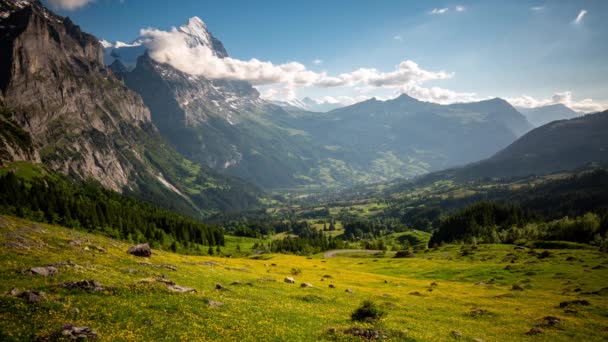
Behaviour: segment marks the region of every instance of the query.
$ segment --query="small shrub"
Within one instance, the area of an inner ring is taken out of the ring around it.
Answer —
[[[360,307],[355,310],[351,315],[351,319],[354,321],[373,321],[378,320],[384,316],[385,312],[380,308],[372,301],[367,300],[362,303]]]
[[[415,256],[413,253],[408,250],[400,250],[402,251],[398,251],[395,255],[394,258],[411,258]]]
[[[302,272],[300,268],[292,268],[291,270],[291,274],[295,276],[301,274],[301,272]]]

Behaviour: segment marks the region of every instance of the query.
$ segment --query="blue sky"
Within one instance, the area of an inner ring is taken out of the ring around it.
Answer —
[[[454,92],[446,101],[476,99],[497,96],[512,99],[512,103],[542,104],[560,101],[581,109],[608,104],[608,1],[336,1],[236,1],[97,0],[70,10],[58,9],[60,14],[69,16],[86,31],[109,41],[131,41],[138,37],[140,29],[149,27],[165,30],[184,24],[190,17],[197,16],[204,20],[211,32],[223,42],[231,57],[246,61],[254,58],[278,65],[296,60],[311,71],[337,75],[362,68],[373,68],[385,73],[393,71],[400,62],[410,60],[426,71],[450,73],[450,77],[438,77],[416,83],[417,91],[402,87],[371,87],[356,85],[333,87],[302,86],[296,88],[296,96],[361,98],[373,96],[388,97],[406,89],[427,100],[442,96],[442,90]],[[55,3],[80,4],[88,0],[48,0]],[[260,86],[263,91],[280,86],[272,84]],[[576,22],[583,9],[586,13]],[[434,95],[428,90],[437,87]],[[591,97],[593,101],[580,102]],[[318,65],[313,60],[323,60]]]

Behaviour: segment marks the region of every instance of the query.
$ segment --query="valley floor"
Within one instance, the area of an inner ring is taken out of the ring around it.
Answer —
[[[64,325],[87,326],[95,330],[101,340],[268,341],[359,340],[343,331],[354,325],[349,316],[364,300],[371,299],[387,312],[381,322],[359,325],[377,331],[389,341],[449,341],[461,334],[460,340],[507,341],[606,341],[608,335],[608,256],[592,249],[542,250],[517,250],[511,245],[481,245],[463,254],[460,246],[450,245],[418,254],[413,258],[397,259],[390,256],[339,254],[332,258],[317,255],[310,258],[287,255],[258,255],[257,259],[186,256],[155,250],[149,259],[126,254],[128,244],[99,236],[0,215],[0,341],[22,341],[48,337],[61,330]],[[46,277],[28,274],[29,268],[54,264],[59,274]],[[39,300],[11,295],[13,288],[45,292]],[[81,284],[68,290],[63,283],[95,279],[103,289]],[[180,287],[193,288],[196,292],[179,293]],[[538,326],[540,333],[533,336],[525,333]],[[296,284],[284,283],[284,277],[295,277]],[[580,299],[579,304],[559,304]],[[301,288],[303,282],[310,283],[313,287]],[[294,267],[302,272],[292,276]]]

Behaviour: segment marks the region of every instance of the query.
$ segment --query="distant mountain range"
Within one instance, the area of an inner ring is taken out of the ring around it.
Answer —
[[[521,112],[535,128],[553,121],[559,120],[570,119],[582,115],[562,104],[553,104],[555,105],[550,105],[532,108],[524,108],[518,107],[517,110]]]
[[[460,180],[470,180],[480,178],[497,178],[538,175],[574,169],[595,163],[600,164],[608,163],[608,111],[598,113],[589,114],[572,119],[554,121],[532,130],[513,143],[490,158],[460,168],[444,171],[429,175],[426,179],[449,178]]]
[[[302,110],[314,112],[319,112],[324,113],[336,109],[341,108],[347,106],[339,102],[331,102],[327,100],[323,100],[321,101],[313,99],[309,97],[304,98],[300,100],[295,99],[288,101],[274,101],[271,102],[288,110]]]

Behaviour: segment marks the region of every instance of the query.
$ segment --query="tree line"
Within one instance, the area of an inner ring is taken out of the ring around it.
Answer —
[[[0,175],[0,213],[92,232],[99,232],[111,237],[135,243],[147,242],[156,247],[179,251],[202,251],[201,246],[224,246],[224,234],[221,228],[204,224],[186,216],[169,211],[141,201],[132,197],[125,196],[92,183],[77,184],[56,175],[48,175],[31,179],[27,179],[12,172]]]

